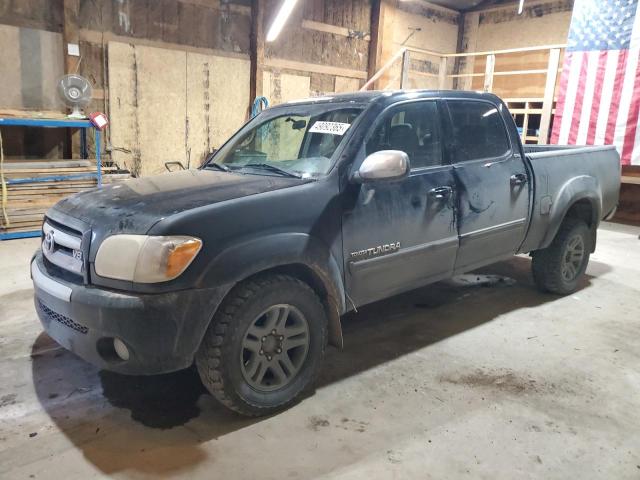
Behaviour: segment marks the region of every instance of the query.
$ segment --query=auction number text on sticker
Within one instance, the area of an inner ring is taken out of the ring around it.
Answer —
[[[316,121],[312,127],[310,128],[309,132],[314,133],[324,133],[336,135],[343,135],[347,131],[351,124],[346,123],[338,122]]]

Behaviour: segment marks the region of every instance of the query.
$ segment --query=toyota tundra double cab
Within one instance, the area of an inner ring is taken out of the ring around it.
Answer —
[[[318,374],[328,343],[342,347],[341,315],[358,307],[520,254],[530,253],[534,282],[544,291],[567,295],[575,290],[595,247],[598,223],[616,210],[620,181],[620,158],[614,147],[522,146],[515,123],[503,101],[491,94],[454,91],[397,91],[348,94],[293,102],[267,109],[249,121],[197,170],[188,170],[131,180],[67,197],[47,212],[42,229],[42,245],[31,262],[36,311],[47,333],[61,345],[98,367],[126,374],[161,374],[195,365],[205,386],[222,404],[245,415],[265,415],[292,405]]]

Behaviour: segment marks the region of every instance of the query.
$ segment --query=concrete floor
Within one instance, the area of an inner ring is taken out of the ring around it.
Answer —
[[[157,377],[127,377],[99,371],[56,345],[40,329],[32,304],[32,292],[27,265],[37,240],[0,242],[0,478],[63,478],[67,480],[114,476],[119,478],[160,476],[198,478],[506,478],[640,478],[640,228],[606,224],[600,229],[598,250],[592,258],[585,283],[576,294],[563,298],[539,293],[532,287],[528,258],[518,257],[484,271],[515,279],[487,287],[438,284],[367,307],[345,319],[345,351],[330,350],[317,390],[293,409],[267,419],[245,419],[224,410],[204,392],[193,370]]]

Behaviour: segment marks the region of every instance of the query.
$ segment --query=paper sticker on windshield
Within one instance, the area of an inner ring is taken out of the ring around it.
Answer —
[[[323,133],[335,135],[343,135],[347,131],[351,124],[346,123],[338,122],[316,121],[312,127],[310,128],[309,132],[314,133]]]

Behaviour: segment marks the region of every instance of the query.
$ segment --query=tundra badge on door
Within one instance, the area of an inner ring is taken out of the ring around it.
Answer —
[[[381,254],[389,253],[394,252],[400,249],[400,242],[393,242],[395,243],[386,244],[357,251],[350,253],[351,259],[360,259],[377,256]]]

